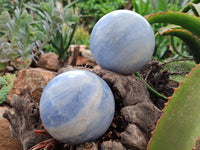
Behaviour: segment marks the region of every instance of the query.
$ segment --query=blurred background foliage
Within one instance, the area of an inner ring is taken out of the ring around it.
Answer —
[[[5,64],[18,58],[22,61],[21,66],[14,66],[20,68],[28,67],[35,58],[38,55],[42,52],[47,52],[51,51],[58,54],[60,60],[65,60],[70,54],[68,48],[70,44],[85,44],[89,49],[90,47],[89,40],[91,31],[96,22],[104,15],[114,10],[121,9],[127,9],[135,11],[145,17],[156,12],[161,12],[169,10],[174,11],[180,11],[185,7],[189,0],[59,0],[61,1],[53,0],[30,0],[32,1],[24,0],[0,0],[0,54],[1,52],[0,60],[1,66],[5,66]],[[162,26],[166,26],[168,24],[158,23],[152,25],[155,34],[156,42],[155,51],[153,57],[160,61],[183,58],[190,58],[191,54],[187,45],[178,38],[169,36],[162,36],[157,32]],[[29,62],[25,64],[22,62],[29,60]]]

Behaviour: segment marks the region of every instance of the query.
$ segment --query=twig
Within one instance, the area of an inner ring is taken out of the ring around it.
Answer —
[[[147,75],[146,75],[144,80],[147,82],[147,79],[152,70],[152,66],[147,73]]]
[[[169,63],[181,61],[189,61],[187,60],[192,61],[194,59],[192,58],[181,58],[183,59],[178,59],[172,60],[165,62],[164,62],[161,64],[159,65],[164,66]]]
[[[79,45],[75,47],[73,51],[73,53],[71,59],[70,65],[72,66],[76,66],[77,60],[79,55],[80,47]]]
[[[188,71],[185,71],[181,72],[169,72],[170,75],[184,75],[190,73]]]

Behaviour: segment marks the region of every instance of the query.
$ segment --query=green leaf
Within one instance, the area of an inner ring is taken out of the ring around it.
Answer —
[[[26,53],[30,53],[34,46],[35,46],[35,42],[30,44],[29,44],[26,50]]]
[[[166,68],[169,72],[174,73],[172,72],[181,73],[177,75],[170,75],[170,79],[175,81],[180,82],[184,80],[185,78],[185,74],[182,73],[185,72],[190,72],[191,69],[195,67],[195,65],[196,65],[194,61],[180,61],[176,62],[172,62],[168,63],[164,66],[165,70]]]
[[[67,9],[73,6],[77,3],[81,1],[82,0],[76,0],[70,3],[71,4],[66,5],[64,9]]]
[[[144,13],[144,15],[149,13],[149,12],[150,6],[149,8],[150,4],[150,0],[147,0],[145,4]]]
[[[196,13],[196,16],[200,16],[200,3],[198,4],[190,4],[192,5],[192,9],[195,15]]]
[[[36,40],[43,41],[44,40],[46,35],[41,31],[37,31],[32,33],[34,35],[32,36],[36,36],[35,37],[34,41],[38,41]]]
[[[43,2],[40,3],[40,8],[44,11],[48,12],[50,15],[51,13],[50,9],[47,3]]]
[[[162,35],[166,32],[173,29],[181,29],[181,26],[175,25],[170,25],[172,24],[168,25],[164,27],[158,29],[158,33],[161,35]]]
[[[166,11],[168,12],[163,12],[149,15],[148,17],[147,15],[147,20],[148,20],[150,24],[159,23],[168,23],[177,25],[181,26],[186,29],[190,31],[194,34],[200,38],[200,18],[197,17],[186,13],[176,12],[170,11]]]
[[[52,16],[51,18],[53,22],[55,22],[57,24],[62,24],[63,23],[62,19],[58,16]]]
[[[3,70],[7,69],[6,68],[6,64],[4,63],[0,63],[0,71]]]
[[[200,3],[200,0],[190,0],[187,4],[187,5],[182,8],[181,11],[182,12],[187,12],[191,9],[191,5],[194,4]]]
[[[42,12],[42,10],[37,6],[39,5],[31,5],[23,4],[25,7],[30,9],[34,11],[38,14],[39,14],[44,20],[45,16]]]
[[[7,81],[2,77],[0,77],[0,88],[6,85],[7,85]]]
[[[148,150],[192,150],[193,146],[194,146],[196,141],[200,134],[200,107],[200,77],[199,79],[200,71],[200,65],[196,65],[196,68],[192,70],[179,87],[175,91],[175,92],[171,98],[169,98],[169,101],[164,110],[160,119],[157,124],[157,128],[155,130],[147,147]]]
[[[2,13],[0,17],[0,32],[5,33],[9,30],[8,29],[7,23],[9,23],[11,19],[11,18],[8,12],[6,11],[2,12]]]
[[[169,29],[166,31],[161,33],[161,34],[166,35],[171,35],[176,36],[183,40],[188,46],[189,47],[192,54],[194,58],[194,59],[197,64],[200,63],[200,39],[198,38],[190,32],[182,29]]]
[[[20,11],[18,7],[17,7],[14,12],[16,20],[16,22],[18,22],[19,24],[20,20]]]
[[[1,88],[0,93],[0,104],[2,104],[2,103],[7,101],[7,99],[9,92],[12,87],[11,85],[7,86],[3,86],[5,87]]]
[[[7,81],[7,85],[11,85],[11,87],[14,83],[14,79],[15,81],[16,75],[14,74],[8,73],[4,75],[3,78]]]
[[[18,45],[20,49],[24,50],[24,45],[20,42],[22,41],[18,41],[17,44]]]

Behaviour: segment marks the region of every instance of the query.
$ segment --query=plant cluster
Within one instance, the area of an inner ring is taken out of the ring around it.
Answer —
[[[15,68],[20,69],[28,67],[37,55],[38,55],[48,46],[50,46],[51,51],[55,51],[59,56],[61,60],[65,59],[68,55],[67,51],[72,39],[74,32],[75,32],[76,24],[79,18],[78,17],[68,5],[62,9],[58,10],[54,1],[47,2],[39,2],[35,3],[29,2],[21,4],[22,8],[16,7],[13,14],[6,10],[0,13],[0,34],[1,38],[0,43],[0,60],[1,66],[6,66],[5,64],[12,62],[12,64]],[[14,62],[19,57],[21,63],[16,66]]]
[[[149,150],[160,149],[164,150],[171,149],[169,150],[183,149],[181,150],[195,149],[196,140],[198,140],[200,128],[199,127],[199,102],[200,98],[198,93],[199,93],[200,82],[199,78],[200,70],[200,28],[199,30],[200,22],[200,6],[200,0],[191,0],[182,10],[178,11],[171,11],[161,12],[149,15],[147,19],[151,24],[158,23],[165,23],[168,25],[157,30],[160,35],[175,36],[179,38],[189,47],[190,53],[193,57],[194,60],[197,65],[185,78],[180,84],[178,88],[174,90],[173,96],[168,98],[168,102],[159,121],[158,120],[157,126],[154,132],[152,132],[152,136],[147,148]],[[184,70],[189,70],[189,68],[194,67],[194,64],[190,62],[183,62],[178,66],[185,65],[180,68]],[[177,50],[173,42],[172,45],[177,54],[182,57],[186,57],[184,54]],[[174,68],[169,65],[170,69],[177,70],[177,68]]]
[[[90,48],[90,35],[88,31],[83,27],[78,27],[75,32],[72,42],[72,44],[82,44],[86,45],[89,50]]]
[[[152,24],[152,27],[155,33],[156,45],[155,51],[154,54],[154,58],[158,59],[159,60],[164,60],[170,57],[174,59],[176,59],[180,57],[189,57],[190,53],[189,54],[188,48],[180,39],[173,37],[166,37],[168,38],[161,36],[158,32],[159,28],[160,28],[163,26],[167,25],[167,23],[159,23],[155,24]],[[187,0],[140,0],[132,0],[133,6],[133,10],[138,13],[144,16],[145,16],[159,12],[170,11],[180,11],[184,5],[189,1]],[[179,51],[180,51],[180,53],[176,52]]]
[[[80,12],[81,16],[81,17],[83,24],[86,24],[88,29],[91,30],[97,21],[106,14],[112,11],[123,8],[123,7],[126,3],[129,0],[86,0],[88,1],[84,0],[82,2],[78,4],[78,8]]]
[[[5,74],[7,75],[0,76],[0,104],[2,104],[2,103],[7,101],[7,97],[11,88],[12,88],[15,78],[15,74]]]
[[[190,73],[177,89],[175,89],[175,92],[172,97],[170,97],[161,117],[157,124],[156,130],[151,134],[153,134],[147,148],[149,150],[155,150],[159,149],[166,150],[175,150],[179,149],[184,150],[194,149],[195,143],[199,136],[200,129],[199,124],[200,119],[199,117],[200,97],[198,93],[200,92],[200,80],[199,76],[200,72],[200,65],[197,65]]]
[[[191,7],[187,10],[193,9],[192,10],[196,16],[192,15],[191,14],[179,11],[172,11],[162,12],[154,14],[148,15],[147,19],[151,24],[158,23],[164,23],[171,24],[167,26],[158,30],[159,35],[166,35],[175,36],[179,38],[185,42],[189,48],[192,55],[194,59],[197,64],[200,63],[200,30],[199,28],[200,24],[199,13],[200,9],[196,6],[199,6],[200,1],[197,1],[193,0],[185,7],[194,6],[191,9]],[[187,57],[186,56],[177,50],[172,39],[172,46],[177,53],[178,54],[183,57]]]

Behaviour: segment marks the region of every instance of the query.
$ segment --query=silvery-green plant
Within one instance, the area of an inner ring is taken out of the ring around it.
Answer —
[[[56,4],[56,3],[52,1],[46,2],[40,2],[39,7],[34,5],[26,5],[26,7],[30,9],[36,11],[34,12],[41,16],[40,17],[44,19],[43,21],[44,25],[44,29],[46,33],[51,39],[49,40],[49,44],[54,52],[56,52],[59,56],[59,60],[63,60],[68,57],[69,54],[68,49],[70,44],[71,44],[74,33],[79,19],[78,15],[74,14],[73,9],[72,11],[71,7],[81,0],[77,0],[72,3],[59,10],[57,9]]]
[[[42,50],[44,50],[47,45],[51,45],[54,50],[59,54],[59,59],[63,59],[68,55],[67,51],[72,39],[75,29],[75,25],[78,20],[77,15],[74,15],[73,11],[67,6],[61,10],[57,10],[56,6],[54,1],[47,2],[42,2],[35,4],[30,3],[24,4],[22,9],[16,8],[12,17],[8,11],[3,11],[0,15],[0,25],[1,45],[0,49],[1,57],[1,66],[6,66],[5,64],[10,61],[14,61],[16,58],[20,58],[21,65],[16,66],[12,63],[17,69],[21,69],[29,66],[36,56],[40,54]],[[26,63],[28,59],[28,64]]]

